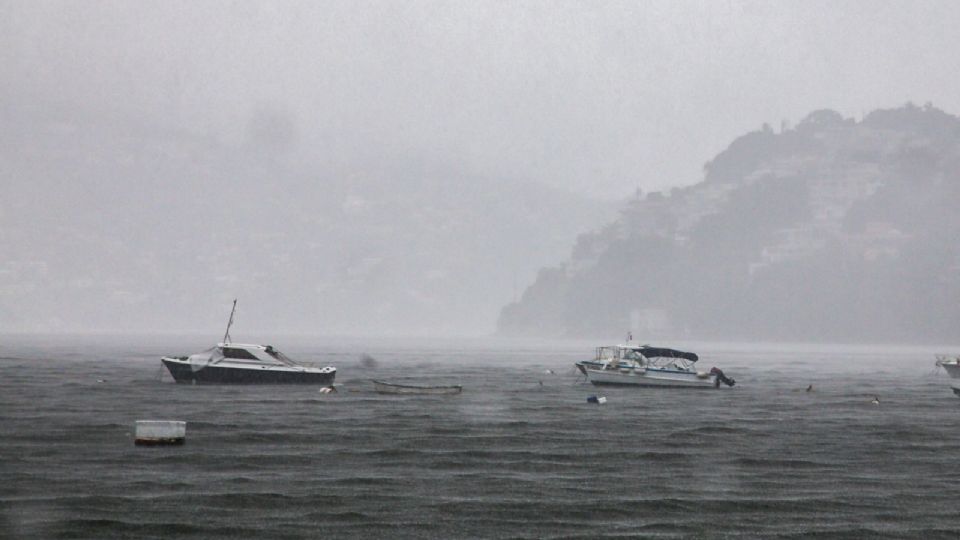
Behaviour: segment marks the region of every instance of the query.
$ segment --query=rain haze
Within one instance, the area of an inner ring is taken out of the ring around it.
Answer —
[[[960,538],[956,460],[960,430],[960,1],[832,1],[29,1],[0,1],[0,538],[356,539],[385,538]]]
[[[814,111],[828,109],[859,122],[873,110],[928,103],[950,115],[960,112],[959,6],[954,2],[489,2],[4,2],[0,3],[0,177],[4,190],[0,211],[0,325],[8,332],[207,332],[221,326],[232,298],[240,298],[240,327],[259,334],[422,335],[483,335],[511,329],[500,311],[521,299],[545,268],[569,268],[577,238],[617,222],[629,201],[704,182],[706,165],[740,136],[768,126],[787,131]],[[663,319],[664,306],[629,302],[611,334]],[[668,315],[672,334],[715,338]],[[538,329],[548,335],[591,334],[595,329],[560,326]]]

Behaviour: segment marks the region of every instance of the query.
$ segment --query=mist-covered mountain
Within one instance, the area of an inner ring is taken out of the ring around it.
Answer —
[[[255,332],[316,334],[480,333],[493,331],[499,307],[514,297],[517,284],[531,280],[539,267],[560,260],[577,234],[590,226],[599,206],[592,200],[533,183],[510,179],[477,177],[460,168],[454,158],[421,162],[394,149],[371,147],[369,162],[340,158],[328,148],[318,148],[312,162],[283,151],[294,135],[282,115],[253,115],[248,135],[240,140],[108,117],[8,112],[0,138],[0,176],[3,186],[0,228],[0,331],[208,332],[221,330],[234,297],[240,300],[235,338]]]
[[[623,336],[628,328],[642,341],[668,338],[757,339],[812,341],[957,341],[960,336],[960,119],[928,105],[921,108],[910,104],[899,109],[874,111],[856,121],[829,110],[814,111],[793,128],[783,124],[778,132],[768,126],[740,137],[706,165],[702,183],[664,193],[648,193],[627,204],[605,228],[580,236],[564,265],[542,269],[520,300],[503,308],[498,326],[501,333],[553,336]]]

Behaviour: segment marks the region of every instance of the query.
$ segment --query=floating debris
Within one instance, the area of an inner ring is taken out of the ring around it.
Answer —
[[[390,383],[382,381],[372,380],[377,393],[384,394],[414,394],[433,395],[460,394],[462,391],[462,386],[458,385],[444,386],[419,386]]]
[[[606,397],[602,396],[601,396],[592,395],[587,397],[587,402],[589,403],[602,404],[606,403],[607,399]]]
[[[135,445],[181,445],[185,443],[186,421],[150,420],[138,420],[135,424]]]
[[[811,384],[806,388],[806,392],[812,392],[813,390],[813,385]]]
[[[879,397],[878,396],[874,396],[874,399],[870,402],[875,405],[879,405],[880,403]]]
[[[336,393],[339,391],[333,386],[327,386],[320,389],[320,393],[325,394]]]

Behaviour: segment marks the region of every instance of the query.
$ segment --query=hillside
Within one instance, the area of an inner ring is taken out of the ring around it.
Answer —
[[[768,126],[739,138],[705,166],[705,177],[699,184],[662,193],[649,193],[625,205],[606,227],[580,236],[563,266],[544,268],[518,301],[503,308],[498,326],[502,334],[554,336],[622,336],[628,328],[643,341],[670,338],[746,339],[814,341],[959,341],[960,333],[960,119],[935,108],[909,105],[897,109],[872,111],[859,122],[828,110],[815,111],[794,127],[775,131]]]
[[[513,297],[517,281],[532,279],[538,267],[561,260],[571,241],[590,223],[598,204],[585,198],[517,179],[476,177],[453,163],[429,164],[412,157],[380,157],[375,163],[338,162],[321,147],[314,162],[297,162],[269,143],[271,136],[228,142],[214,135],[172,131],[128,121],[64,116],[58,119],[36,116],[8,119],[9,129],[0,135],[0,173],[5,191],[0,213],[0,330],[7,332],[205,332],[221,330],[233,298],[240,297],[237,335],[289,333],[378,335],[413,333],[479,333],[492,331],[499,308]]]

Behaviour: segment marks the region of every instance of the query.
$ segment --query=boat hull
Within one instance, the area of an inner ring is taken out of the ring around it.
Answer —
[[[163,358],[162,362],[176,382],[182,384],[299,384],[322,385],[328,386],[333,384],[336,373],[335,369],[327,371],[279,369],[259,366],[250,368],[230,367],[222,367],[214,365],[204,366],[197,370],[188,362],[179,361],[174,359]]]
[[[622,370],[612,369],[596,369],[580,364],[588,380],[594,385],[664,387],[696,388],[709,389],[716,388],[716,377],[711,374],[702,377],[695,372],[683,372],[671,370],[639,369]]]
[[[942,367],[951,378],[960,379],[960,357],[956,356],[941,354],[936,355],[936,366]]]
[[[960,379],[960,365],[956,364],[950,364],[944,363],[940,364],[945,370],[951,378]]]
[[[404,395],[445,395],[460,394],[462,391],[462,387],[458,385],[450,386],[415,386],[394,384],[373,380],[376,392],[383,394]]]

